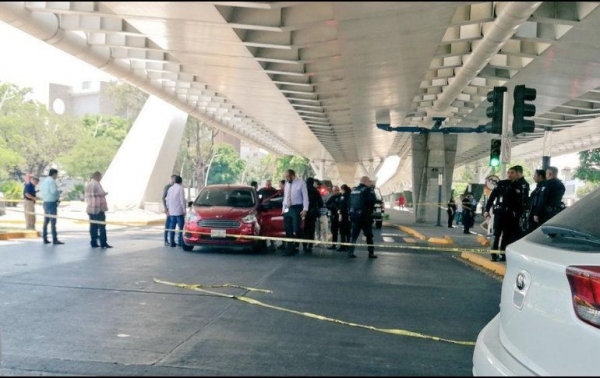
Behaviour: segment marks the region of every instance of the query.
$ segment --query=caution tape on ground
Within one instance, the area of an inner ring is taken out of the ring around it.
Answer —
[[[213,295],[238,300],[250,304],[298,315],[319,320],[326,321],[338,324],[361,328],[389,334],[425,339],[454,344],[474,347],[475,343],[471,341],[459,341],[420,333],[401,329],[388,329],[354,323],[307,312],[302,312],[268,304],[255,299],[243,296],[231,295],[207,290],[204,288],[229,287],[236,287],[247,290],[254,291],[259,291],[271,293],[271,291],[252,288],[228,284],[218,285],[205,285],[197,284],[175,283],[154,278],[154,282],[161,284],[202,292]]]
[[[504,253],[504,251],[479,248],[467,248],[445,247],[438,246],[434,247],[409,245],[402,243],[372,244],[362,243],[338,242],[334,244],[349,247],[367,247],[371,246],[378,249],[401,249],[418,250],[440,252],[451,252],[456,253],[461,252],[465,252],[477,254]],[[299,238],[273,237],[256,235],[234,234],[227,233],[225,238],[220,238],[223,240],[228,240],[246,239],[258,241],[279,241],[289,243],[309,243],[315,245],[332,245],[331,241],[310,240]],[[43,214],[16,209],[7,209],[7,211],[12,211],[27,214],[33,214],[49,218],[64,219],[93,224],[122,226],[139,228],[144,227],[137,224],[128,224],[124,222],[99,221],[70,217],[47,214]],[[184,234],[194,235],[211,236],[211,232],[206,232],[187,230],[183,230]],[[181,231],[177,229],[162,228],[161,231],[172,231],[177,233]],[[156,226],[146,226],[150,228]]]

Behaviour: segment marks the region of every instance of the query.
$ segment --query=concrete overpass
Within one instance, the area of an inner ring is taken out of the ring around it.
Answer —
[[[553,151],[560,153],[575,152],[600,146],[598,121],[600,97],[600,67],[597,56],[600,15],[599,2],[152,2],[0,2],[0,19],[127,82],[170,104],[159,128],[149,108],[137,127],[140,136],[152,130],[153,162],[177,146],[182,114],[194,116],[224,131],[261,146],[272,153],[308,156],[317,172],[329,175],[334,181],[352,183],[365,172],[374,175],[386,157],[397,155],[402,159],[395,180],[411,182],[422,203],[437,201],[437,169],[450,179],[454,167],[487,159],[491,134],[423,135],[387,132],[374,127],[378,123],[432,127],[432,117],[445,116],[442,127],[475,127],[487,122],[485,94],[495,86],[506,85],[511,93],[515,85],[523,84],[537,89],[536,132],[512,137],[513,157],[541,158],[544,134],[552,136]],[[170,170],[155,164],[152,175],[159,177]],[[422,219],[435,218],[434,210]],[[448,192],[451,180],[446,180],[445,188]]]

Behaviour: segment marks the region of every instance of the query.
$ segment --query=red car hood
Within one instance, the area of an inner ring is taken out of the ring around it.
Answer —
[[[218,217],[224,219],[237,219],[243,217],[252,212],[255,211],[255,208],[239,208],[226,206],[222,206],[204,207],[200,206],[198,207],[194,207],[196,214],[201,218],[216,218]]]

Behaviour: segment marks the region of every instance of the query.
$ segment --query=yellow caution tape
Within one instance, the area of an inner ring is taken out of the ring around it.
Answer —
[[[386,329],[349,322],[344,321],[307,312],[302,312],[268,304],[254,299],[243,296],[229,295],[203,289],[203,287],[236,287],[254,291],[260,291],[260,289],[255,289],[239,286],[227,284],[219,285],[203,285],[195,284],[175,283],[154,278],[154,282],[171,286],[197,291],[204,292],[212,295],[234,299],[254,305],[303,316],[324,321],[381,332],[395,335],[419,338],[467,346],[473,346],[476,344],[471,341],[458,341],[401,329]],[[272,292],[266,290],[263,292]]]
[[[504,251],[478,248],[462,248],[440,247],[433,247],[409,245],[399,243],[389,244],[376,244],[336,242],[336,245],[352,247],[371,247],[383,249],[391,249],[389,248],[432,251],[439,252],[450,252],[454,253],[463,252],[486,254],[495,253],[504,253]],[[267,240],[297,243],[308,243],[316,245],[325,244],[332,245],[331,241],[310,240],[299,238],[274,237],[254,235],[232,234],[226,234],[226,237],[221,239],[225,240],[228,238],[236,239]],[[7,209],[7,211],[13,211],[28,214],[34,214],[45,217],[51,218],[71,220],[93,224],[110,225],[114,225],[140,228],[140,225],[117,222],[88,220],[84,219],[47,214],[43,214],[14,209]],[[189,234],[210,236],[211,232],[205,232],[184,230],[184,233]],[[161,231],[166,231],[181,232],[181,230],[164,228]],[[401,226],[405,232],[410,233],[410,231],[406,231],[408,228]],[[423,235],[422,240],[426,238]]]

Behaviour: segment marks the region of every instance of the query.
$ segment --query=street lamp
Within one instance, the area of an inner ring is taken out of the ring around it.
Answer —
[[[211,167],[215,157],[218,157],[222,155],[220,154],[214,154],[211,158],[209,163],[208,166],[206,173],[204,182],[204,186],[205,186],[209,185],[207,183],[210,170]]]

